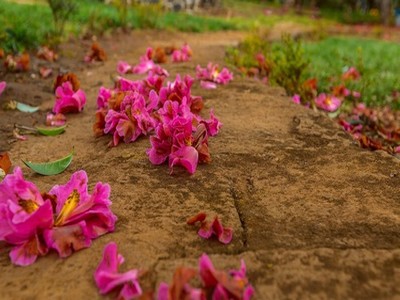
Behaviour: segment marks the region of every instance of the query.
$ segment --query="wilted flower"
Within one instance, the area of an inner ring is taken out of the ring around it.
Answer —
[[[132,66],[127,63],[128,62],[123,61],[119,61],[117,67],[117,72],[121,75],[126,74],[132,72]]]
[[[215,64],[209,63],[206,68],[201,68],[199,64],[196,68],[196,78],[200,80],[214,82],[220,84],[226,84],[230,82],[233,78],[233,74],[226,68],[221,69],[220,71],[218,64]]]
[[[48,113],[46,116],[46,125],[49,126],[56,126],[56,127],[65,125],[66,121],[66,117],[64,114],[60,113],[56,114]]]
[[[242,259],[240,270],[231,270],[228,275],[226,272],[216,270],[213,265],[209,257],[205,253],[200,257],[199,264],[199,268],[200,276],[204,286],[213,290],[212,299],[219,300],[240,299],[247,300],[251,299],[254,294],[254,289],[248,282],[246,275],[246,267],[244,262]]]
[[[361,76],[358,70],[354,67],[350,67],[343,73],[342,78],[345,80],[356,80],[360,79]]]
[[[215,235],[221,243],[226,244],[230,243],[232,239],[233,232],[232,228],[225,227],[224,228],[217,215],[212,222],[206,222],[206,213],[200,213],[187,220],[187,225],[194,225],[198,222],[200,222],[201,226],[198,232],[199,236],[203,238],[208,239],[213,235]]]

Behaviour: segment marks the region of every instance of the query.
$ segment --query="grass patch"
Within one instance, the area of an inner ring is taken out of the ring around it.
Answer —
[[[342,73],[344,68],[351,66],[355,66],[361,73],[363,79],[353,82],[351,88],[360,91],[363,96],[363,101],[371,106],[378,106],[386,104],[392,104],[395,108],[400,109],[400,106],[396,103],[391,103],[391,94],[395,91],[400,91],[400,77],[398,76],[400,68],[400,61],[397,56],[400,51],[400,44],[371,39],[352,38],[342,37],[333,37],[317,42],[304,43],[305,54],[311,61],[310,67],[307,73],[308,76],[318,78],[321,85],[321,90],[327,90],[328,86],[332,84],[330,79]]]

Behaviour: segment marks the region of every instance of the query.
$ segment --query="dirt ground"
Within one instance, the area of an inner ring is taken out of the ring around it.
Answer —
[[[95,139],[92,134],[97,92],[101,85],[112,86],[111,77],[120,58],[135,64],[148,46],[179,45],[186,40],[194,50],[193,62],[165,65],[173,76],[177,73],[194,75],[194,66],[212,61],[223,63],[224,47],[234,44],[242,37],[242,33],[186,34],[144,31],[100,40],[109,56],[108,62],[89,65],[80,63],[90,43],[73,44],[63,47],[63,57],[58,65],[77,74],[89,101],[83,113],[68,116],[69,125],[65,133],[57,137],[30,136],[27,141],[8,144],[13,123],[29,125],[43,121],[46,112],[51,109],[54,99],[51,89],[51,80],[34,79],[27,75],[4,75],[9,87],[1,98],[1,103],[13,99],[35,105],[40,104],[41,112],[30,115],[17,112],[0,110],[0,149],[9,151],[14,165],[22,165],[21,159],[39,161],[55,159],[67,154],[74,145],[76,155],[70,167],[61,175],[46,177],[37,175],[23,167],[26,178],[35,182],[42,190],[48,190],[53,184],[66,182],[74,171],[83,169],[88,172],[91,189],[97,181],[111,183],[112,210],[118,217],[115,232],[95,240],[91,248],[76,253],[66,259],[61,259],[53,252],[31,266],[23,268],[11,265],[8,256],[8,247],[0,247],[0,299],[100,299],[92,274],[99,263],[104,244],[115,241],[126,260],[124,268],[139,268],[147,271],[141,282],[144,290],[155,289],[161,281],[171,282],[175,267],[182,265],[195,267],[201,253],[208,253],[218,269],[238,268],[241,257],[246,261],[250,281],[256,289],[256,299],[400,299],[400,161],[383,152],[370,152],[359,148],[346,133],[325,116],[292,103],[282,90],[265,86],[258,82],[237,77],[231,84],[207,91],[195,85],[193,94],[206,98],[206,112],[211,106],[224,125],[219,135],[210,140],[211,164],[201,165],[192,177],[183,172],[170,177],[168,166],[152,166],[144,152],[149,146],[148,137],[131,144],[108,148],[109,136]],[[228,245],[201,239],[193,228],[185,224],[186,219],[202,210],[220,216],[224,223],[234,228],[233,242]]]

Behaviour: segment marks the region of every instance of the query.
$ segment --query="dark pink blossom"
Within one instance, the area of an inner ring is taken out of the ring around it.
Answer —
[[[117,246],[114,242],[111,242],[106,245],[103,252],[103,257],[94,274],[94,278],[97,286],[99,289],[101,294],[106,294],[112,291],[118,292],[118,296],[117,299],[124,299],[126,300],[133,299],[142,295],[142,290],[138,281],[139,271],[135,269],[130,270],[124,273],[119,273],[119,266],[125,261],[122,255],[118,253]]]
[[[78,112],[82,111],[86,103],[86,97],[85,93],[81,90],[74,92],[72,86],[70,82],[64,82],[61,86],[57,87],[56,92],[56,101],[52,111],[55,113],[61,113]]]
[[[47,245],[57,251],[61,257],[67,257],[73,252],[90,246],[91,240],[114,230],[115,223],[117,219],[110,209],[111,201],[109,200],[110,192],[110,185],[99,182],[95,185],[92,195],[88,194],[88,179],[85,171],[78,171],[73,174],[68,182],[64,185],[56,185],[50,190],[48,194],[55,199],[56,204],[55,209],[55,219],[53,228],[45,230],[44,237]]]
[[[11,260],[14,264],[24,266],[29,265],[35,262],[38,256],[44,255],[48,252],[48,248],[41,237],[43,231],[53,226],[53,218],[52,205],[50,200],[44,200],[36,186],[31,182],[25,180],[20,168],[16,167],[13,174],[8,174],[0,184],[0,241],[4,241],[13,246],[10,255]]]
[[[112,95],[112,91],[111,90],[104,87],[100,87],[97,99],[97,107],[98,109],[105,108],[107,107],[107,103],[109,99],[110,99]]]

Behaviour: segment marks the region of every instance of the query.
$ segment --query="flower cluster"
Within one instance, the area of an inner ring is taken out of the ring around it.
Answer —
[[[206,299],[206,295],[210,295],[213,300],[227,300],[231,299],[242,300],[250,300],[254,294],[254,289],[248,282],[246,275],[246,266],[243,260],[241,262],[241,266],[239,270],[232,270],[228,272],[216,270],[207,254],[203,254],[199,260],[199,274],[202,284],[202,288],[194,288],[190,286],[189,281],[196,276],[196,270],[185,268],[178,268],[175,273],[173,278],[173,282],[170,286],[166,283],[161,283],[158,292],[158,300],[179,299],[186,299],[201,300]]]
[[[11,261],[17,265],[26,266],[35,262],[38,256],[43,256],[51,249],[57,251],[60,257],[70,256],[73,252],[90,246],[93,239],[114,230],[114,226],[117,218],[110,210],[110,185],[97,182],[91,196],[88,192],[88,179],[85,171],[79,171],[73,174],[68,182],[64,185],[56,185],[47,193],[40,193],[37,187],[31,182],[25,180],[20,168],[16,167],[13,174],[8,174],[0,184],[0,241],[4,241],[12,246],[10,254]]]
[[[202,98],[191,94],[191,88],[194,80],[189,76],[185,76],[182,80],[178,74],[175,81],[164,84],[165,76],[150,72],[145,80],[133,81],[120,77],[114,89],[100,88],[97,101],[98,109],[96,116],[96,122],[93,127],[96,136],[107,134],[114,136],[111,145],[116,146],[122,141],[126,143],[134,142],[141,136],[153,134],[150,138],[151,146],[147,153],[151,162],[156,165],[164,163],[168,160],[171,173],[176,165],[184,166],[191,175],[195,172],[198,163],[207,163],[211,160],[208,148],[208,138],[217,134],[222,125],[211,110],[210,118],[206,120],[199,115],[204,105]]]
[[[233,234],[232,228],[224,227],[218,217],[217,215],[212,222],[206,221],[206,213],[201,212],[196,215],[188,219],[187,222],[188,225],[194,225],[198,222],[200,222],[201,226],[198,232],[199,236],[205,239],[209,239],[214,234],[220,242],[224,244],[227,244],[231,242]]]
[[[226,68],[220,69],[218,64],[208,63],[207,68],[202,68],[199,64],[196,68],[196,77],[200,82],[201,86],[206,89],[213,89],[217,87],[217,84],[222,84],[224,85],[230,82],[233,78],[233,74]]]

